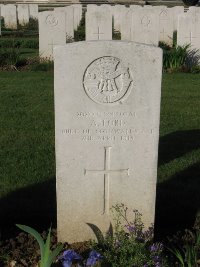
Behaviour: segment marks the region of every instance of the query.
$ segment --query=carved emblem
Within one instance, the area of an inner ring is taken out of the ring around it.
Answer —
[[[160,14],[160,19],[162,20],[166,20],[168,15],[167,10],[163,10]]]
[[[51,14],[47,16],[46,19],[46,24],[52,26],[56,26],[58,23],[58,19],[52,14]]]
[[[150,20],[148,16],[143,16],[141,20],[141,24],[145,27],[148,27],[151,21]]]
[[[92,62],[87,68],[84,75],[83,79],[83,83],[85,90],[86,94],[94,101],[98,103],[108,104],[117,102],[121,100],[128,92],[132,82],[132,78],[128,67],[125,67],[122,63],[118,58],[109,56],[104,56],[106,57],[99,58]]]

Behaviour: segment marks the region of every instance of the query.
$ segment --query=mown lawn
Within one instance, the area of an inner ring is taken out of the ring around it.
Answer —
[[[18,222],[35,226],[48,227],[51,222],[55,223],[56,211],[55,180],[54,123],[53,90],[53,72],[0,72],[0,123],[1,127],[0,136],[0,214],[1,220],[0,224],[4,226]],[[191,227],[194,222],[196,214],[200,208],[200,92],[199,88],[200,82],[200,74],[163,74],[161,113],[158,178],[156,214],[156,235],[161,238],[165,233],[170,233],[185,227]]]

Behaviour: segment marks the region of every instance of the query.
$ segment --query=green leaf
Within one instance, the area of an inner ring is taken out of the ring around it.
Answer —
[[[17,224],[16,225],[17,227],[33,236],[37,241],[39,245],[40,249],[41,257],[41,262],[42,264],[42,260],[44,256],[44,243],[42,238],[40,234],[34,229],[25,225]]]
[[[172,249],[168,248],[168,250],[176,256],[176,257],[180,262],[182,266],[183,267],[185,266],[183,256],[182,256],[180,251],[179,250],[174,248],[175,249]]]
[[[62,250],[64,246],[63,244],[59,244],[51,253],[48,259],[46,267],[51,266],[51,264],[55,261],[57,256],[59,255]]]
[[[51,235],[51,227],[50,227],[46,241],[44,245],[44,259],[43,257],[42,262],[43,266],[47,267],[51,265],[47,265],[48,259],[50,255],[51,251],[50,249]]]
[[[99,228],[95,225],[90,223],[87,223],[87,225],[91,228],[97,239],[98,244],[103,244],[104,242],[104,238],[103,234]]]

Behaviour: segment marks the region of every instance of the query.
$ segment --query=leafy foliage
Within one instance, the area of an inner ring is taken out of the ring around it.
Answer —
[[[12,47],[19,48],[27,48],[38,49],[39,47],[39,43],[38,39],[34,38],[16,38],[3,38],[5,39],[0,39],[0,48],[8,48]]]
[[[101,233],[94,231],[98,238],[98,243],[93,242],[91,246],[98,251],[104,256],[107,266],[117,267],[119,266],[134,267],[132,266],[142,267],[146,266],[150,267],[154,267],[165,266],[165,263],[161,256],[163,248],[162,244],[158,243],[153,244],[152,240],[153,238],[153,226],[145,230],[141,218],[141,214],[137,210],[133,210],[134,216],[133,222],[128,220],[128,210],[123,204],[113,206],[113,219],[115,223],[113,231],[111,226],[105,237]]]
[[[18,48],[12,47],[8,49],[0,48],[0,66],[2,67],[7,66],[11,66],[16,67],[16,65],[20,57],[20,52]]]
[[[46,242],[44,242],[41,236],[37,231],[30,227],[23,225],[17,224],[16,226],[20,228],[22,230],[30,234],[36,239],[38,243],[40,248],[41,258],[39,265],[39,267],[50,267],[51,265],[56,259],[59,254],[63,248],[63,244],[59,244],[52,252],[50,248],[51,238],[51,229],[50,227]]]
[[[178,262],[179,263],[177,263],[179,267],[198,267],[200,264],[200,216],[198,216],[193,230],[188,230],[186,229],[184,234],[183,234],[179,232],[170,240],[172,244],[172,248],[169,248],[169,250],[175,257]]]
[[[180,46],[174,47],[170,49],[170,48],[165,45],[166,46],[161,46],[163,49],[163,68],[166,70],[170,69],[173,70],[180,70],[185,67],[186,67],[186,61],[188,56],[189,50],[190,45]]]
[[[80,23],[77,29],[74,33],[74,40],[77,41],[84,41],[85,39],[85,12],[83,12],[82,18]]]

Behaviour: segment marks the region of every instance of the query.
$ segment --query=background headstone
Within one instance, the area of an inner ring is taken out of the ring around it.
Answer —
[[[70,242],[83,241],[94,238],[94,234],[88,224],[95,224],[104,234],[108,229],[111,221],[110,208],[116,204],[122,203],[129,208],[131,215],[133,209],[137,209],[142,213],[145,226],[150,226],[154,221],[158,145],[162,63],[162,50],[158,48],[130,42],[113,41],[91,42],[82,42],[54,48],[55,62],[55,118],[56,152],[57,199],[58,240]]]
[[[74,36],[74,8],[71,6],[67,6],[65,7],[59,7],[54,9],[55,13],[57,11],[61,11],[65,13],[65,28],[67,39],[71,39],[72,38],[73,40]]]
[[[29,23],[29,8],[28,4],[18,4],[17,7],[17,11],[18,21],[19,25],[22,25],[23,26]]]
[[[74,24],[73,22],[74,26],[74,30],[78,30],[77,29],[81,21],[82,17],[82,5],[80,4],[74,4],[70,6],[73,7],[74,15],[73,13],[74,20]]]
[[[17,10],[15,5],[11,4],[8,4],[3,6],[3,13],[5,28],[16,29],[17,29]]]
[[[47,58],[52,60],[53,58],[53,49],[55,45],[64,45],[66,42],[65,21],[65,13],[60,11],[55,12],[53,11],[46,11],[44,12],[40,12],[39,15],[39,53],[41,58]]]
[[[100,7],[96,6],[98,7],[92,9],[91,11],[87,11],[86,16],[86,40],[112,40],[112,14],[109,9],[110,8],[104,7]]]
[[[121,28],[122,18],[124,15],[127,9],[124,5],[115,5],[114,7],[113,5],[113,10],[114,26],[114,30],[117,31],[121,32]]]
[[[161,41],[167,44],[172,46],[173,42],[174,23],[173,19],[174,19],[173,13],[171,9],[165,7],[159,11],[159,41]]]
[[[193,15],[195,14],[189,13],[185,13],[187,14],[180,15],[178,19],[177,43],[177,45],[183,46],[188,45],[190,45],[189,49],[190,51],[188,58],[188,62],[191,66],[196,65],[200,65],[200,18],[199,14]]]
[[[173,14],[173,21],[174,27],[174,31],[177,31],[178,23],[178,16],[182,14],[184,14],[184,6],[177,6],[170,8]]]
[[[158,45],[159,37],[159,18],[158,13],[157,11],[152,9],[153,8],[145,9],[141,8],[143,9],[138,9],[137,12],[133,12],[132,19],[132,24],[131,31],[132,29],[131,40],[133,41],[143,43],[145,44]]]
[[[132,12],[135,12],[133,11],[129,8],[126,8],[128,9],[124,12],[124,16],[122,17],[121,24],[121,40],[126,41],[130,41],[131,39],[131,32],[132,22],[131,24],[132,20]]]
[[[37,19],[38,19],[38,5],[36,4],[29,4],[29,12],[30,18]]]

